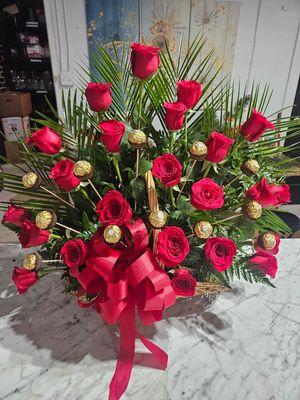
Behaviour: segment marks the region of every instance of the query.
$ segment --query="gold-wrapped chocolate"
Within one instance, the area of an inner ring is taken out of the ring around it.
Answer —
[[[36,215],[35,222],[37,227],[41,229],[49,229],[53,227],[56,224],[57,220],[56,214],[49,210],[43,210]]]
[[[93,174],[93,169],[91,164],[87,161],[83,160],[80,160],[75,163],[73,172],[75,176],[79,178],[81,180],[86,180],[91,178]]]
[[[207,221],[199,221],[195,224],[194,229],[194,231],[196,236],[201,239],[206,239],[210,237],[213,231],[213,226]]]
[[[260,218],[262,214],[262,208],[261,204],[255,201],[251,200],[244,204],[244,205],[242,209],[243,215],[248,219],[254,220]]]
[[[168,219],[168,216],[166,212],[161,210],[156,210],[158,211],[152,211],[149,215],[148,217],[148,221],[152,228],[159,229],[163,228],[166,224]]]
[[[276,236],[271,232],[266,232],[258,236],[258,245],[264,249],[267,250],[273,250],[276,245]]]
[[[28,270],[32,271],[33,270],[37,270],[40,268],[42,261],[42,257],[38,254],[40,253],[31,253],[27,255],[26,255],[23,261],[23,267]]]
[[[147,146],[147,137],[145,133],[143,131],[139,130],[134,130],[130,132],[128,136],[128,141],[132,147],[136,149],[140,149],[143,148]]]
[[[41,180],[39,176],[35,173],[33,172],[29,172],[22,177],[22,183],[25,189],[36,189],[40,184]]]
[[[111,244],[117,244],[121,239],[122,233],[120,228],[116,225],[110,225],[106,227],[103,233],[104,240],[108,243]]]
[[[260,167],[257,161],[253,159],[249,159],[242,164],[241,168],[242,172],[249,176],[257,174],[260,168]]]
[[[208,150],[206,145],[202,142],[198,141],[195,141],[190,147],[189,151],[190,153],[191,158],[195,160],[202,160],[206,157],[207,153]]]

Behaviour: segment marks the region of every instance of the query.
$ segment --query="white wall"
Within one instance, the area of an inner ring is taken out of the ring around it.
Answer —
[[[52,69],[57,102],[58,112],[62,115],[61,102],[61,94],[62,90],[72,88],[76,79],[76,70],[83,60],[86,60],[88,52],[86,28],[85,0],[44,0],[44,4],[48,35],[51,58]]]
[[[283,107],[293,103],[300,71],[300,38],[299,31],[300,9],[300,0],[240,0],[240,12],[232,71],[233,80],[239,80],[244,83],[254,80],[269,84],[275,90],[270,107],[270,112],[274,112]],[[63,88],[71,87],[77,65],[88,53],[86,27],[85,0],[44,0],[53,72],[59,107],[60,101],[60,93]],[[188,2],[193,0],[180,0],[181,3]],[[289,115],[291,110],[287,110],[284,115]],[[197,0],[198,4],[203,0]],[[205,0],[207,6],[209,1]],[[230,0],[231,4],[236,2]]]

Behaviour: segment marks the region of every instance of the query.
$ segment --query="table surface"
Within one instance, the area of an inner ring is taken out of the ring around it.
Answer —
[[[166,371],[149,368],[149,358],[138,353],[128,389],[122,399],[154,400],[300,400],[300,239],[283,240],[278,258],[279,270],[275,283],[276,289],[259,285],[251,285],[245,282],[236,282],[232,291],[218,296],[216,300],[198,299],[180,299],[161,321],[154,326],[144,328],[142,332],[169,353],[169,365]],[[106,325],[92,309],[80,309],[75,300],[65,297],[59,275],[45,277],[24,296],[19,296],[10,280],[12,267],[23,259],[21,249],[16,245],[0,244],[0,399],[19,400],[30,399],[55,400],[98,400],[107,398],[108,386],[116,364],[118,342],[116,326]],[[137,352],[144,352],[143,346],[138,341]]]

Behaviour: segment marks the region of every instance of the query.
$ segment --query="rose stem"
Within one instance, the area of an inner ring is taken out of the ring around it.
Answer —
[[[120,183],[122,183],[122,178],[119,167],[118,162],[118,160],[115,154],[115,152],[112,157],[113,157],[113,164],[117,173],[118,178]]]
[[[240,174],[238,175],[234,178],[228,183],[224,186],[223,185],[223,190],[227,188],[229,186],[244,174]]]
[[[58,222],[56,222],[56,226],[57,225],[64,228],[74,232],[78,234],[80,233],[80,232],[74,229],[62,224]]]
[[[187,127],[187,118],[188,112],[186,112],[185,117],[184,135],[185,150],[187,153],[188,143]]]
[[[70,203],[60,197],[48,189],[43,186],[39,186],[40,188],[53,196],[69,206],[75,209],[77,208]]]
[[[91,186],[99,198],[101,201],[102,199],[102,197],[95,187],[91,180],[89,178],[88,181]]]
[[[80,192],[83,194],[84,198],[88,200],[93,207],[95,209],[96,209],[96,205],[95,204],[90,198],[83,188],[81,186],[80,188]]]
[[[139,85],[139,97],[138,116],[138,129],[142,128],[141,127],[141,121],[142,109],[143,101],[142,103],[143,97],[144,80],[140,80]],[[138,149],[136,149],[136,177],[138,177],[139,173],[140,152],[140,150]],[[137,201],[135,198],[135,212],[137,208]]]
[[[54,234],[50,234],[50,237],[54,239],[62,239],[62,237],[58,235]]]
[[[170,201],[173,209],[177,208],[176,207],[174,197],[173,190],[174,189],[170,188]]]
[[[170,153],[173,153],[174,141],[174,132],[170,130]]]
[[[178,197],[180,196],[190,176],[197,161],[198,160],[194,160],[192,165],[191,166],[190,170],[187,176],[186,175],[186,179],[185,182],[184,182],[182,187],[178,195]]]
[[[217,221],[211,224],[214,225],[219,224],[226,221],[236,218],[244,214],[240,213],[239,213],[234,215],[233,215],[224,219]]]

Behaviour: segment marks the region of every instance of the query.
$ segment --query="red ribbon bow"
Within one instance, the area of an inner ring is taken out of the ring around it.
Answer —
[[[161,349],[143,336],[136,330],[135,319],[136,308],[143,324],[148,325],[160,320],[164,309],[174,304],[176,299],[168,276],[159,266],[153,254],[149,248],[149,239],[146,227],[141,219],[137,218],[122,227],[125,242],[113,247],[109,246],[103,239],[103,229],[90,241],[90,255],[86,261],[86,268],[81,272],[74,273],[87,294],[96,296],[92,302],[103,319],[109,323],[119,323],[120,329],[120,352],[113,378],[111,378],[109,400],[119,400],[128,386],[134,359],[135,339],[136,335],[150,351],[159,364],[160,369],[165,369],[167,365],[167,354]]]

